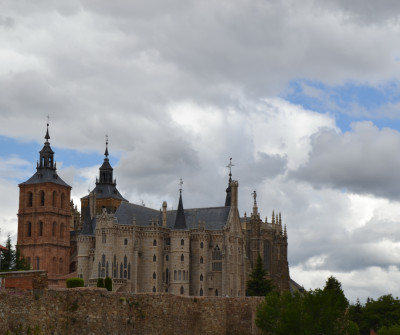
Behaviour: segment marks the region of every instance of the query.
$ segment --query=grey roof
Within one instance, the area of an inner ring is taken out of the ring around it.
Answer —
[[[89,206],[88,206],[83,214],[83,225],[80,235],[95,235],[96,223],[96,217],[93,217],[93,219],[91,219],[90,214],[90,210]]]
[[[36,173],[29,179],[21,184],[35,184],[49,182],[64,186],[71,187],[63,181],[57,174],[56,170],[51,168],[38,168]]]
[[[118,199],[123,201],[127,201],[126,199],[122,197],[115,184],[104,183],[98,183],[94,189],[93,191],[95,192],[96,198],[111,198]],[[82,199],[90,198],[88,194],[87,196],[83,197]]]

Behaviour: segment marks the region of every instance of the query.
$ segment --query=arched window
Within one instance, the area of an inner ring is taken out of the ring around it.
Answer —
[[[203,288],[201,288],[200,291],[200,296],[203,296]]]
[[[57,206],[57,192],[55,191],[53,191],[52,200],[52,206],[55,207]]]
[[[153,246],[157,246],[157,240],[154,239],[153,244]]]
[[[63,222],[60,226],[60,238],[63,238],[64,236],[64,226]]]
[[[33,205],[33,194],[32,192],[28,192],[28,200],[27,205],[28,207],[32,207]]]
[[[124,268],[127,268],[127,257],[125,254],[124,259]]]
[[[40,191],[40,202],[41,206],[44,206],[45,204],[45,193],[44,191]]]
[[[63,192],[61,195],[61,208],[65,208],[65,195]]]
[[[200,264],[203,264],[203,257],[201,255],[200,260]]]
[[[30,237],[32,236],[32,226],[31,222],[28,222],[27,225],[27,236]]]
[[[202,241],[200,244],[200,248],[203,248],[204,247],[204,243]]]
[[[128,243],[128,239],[125,238],[124,243],[124,245],[127,245]]]
[[[156,279],[156,274],[157,273],[153,272],[153,279]]]
[[[184,293],[184,289],[182,285],[180,289],[180,294],[183,295]]]
[[[55,221],[54,220],[52,227],[52,236],[56,236],[56,225],[57,225]]]
[[[41,221],[39,221],[39,236],[43,236],[43,222]]]
[[[153,255],[153,262],[156,262],[156,255]]]
[[[215,296],[218,296],[218,289],[216,289],[215,292]]]
[[[166,270],[165,281],[168,285],[169,279],[169,272],[168,268]]]
[[[155,293],[156,292],[156,288],[157,287],[153,286],[153,290],[151,290]]]
[[[132,279],[131,278],[131,267],[129,263],[128,265],[128,280]]]
[[[124,270],[124,279],[128,278],[127,277],[127,270]]]
[[[184,243],[184,239],[181,239],[181,244],[183,247]]]
[[[203,275],[201,273],[200,277],[200,281],[203,281]]]
[[[40,268],[40,259],[37,255],[36,260],[36,269],[39,270]]]
[[[181,259],[182,263],[184,260],[184,256],[185,255],[181,254]]]
[[[181,280],[182,279],[181,270],[179,270],[178,273],[178,280]]]
[[[120,267],[120,277],[122,280],[123,276],[123,266],[121,262]]]
[[[166,255],[166,261],[169,261],[169,255]]]
[[[174,280],[177,280],[177,272],[178,271],[174,270]]]

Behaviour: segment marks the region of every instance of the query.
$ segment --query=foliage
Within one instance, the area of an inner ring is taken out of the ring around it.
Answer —
[[[18,246],[16,246],[15,255],[15,270],[30,270],[30,263],[29,265],[26,260],[23,255],[22,257],[20,254],[20,251]]]
[[[396,324],[388,327],[386,326],[381,327],[378,332],[377,334],[380,335],[396,335],[400,334],[400,324]]]
[[[78,278],[72,277],[74,278],[69,278],[66,280],[66,284],[67,288],[84,287],[84,280],[82,278]]]
[[[262,260],[259,254],[258,256],[256,265],[253,271],[250,275],[251,279],[247,281],[247,287],[246,294],[252,296],[264,296],[273,290],[273,286],[272,281],[265,278],[266,274],[266,270],[263,267]]]
[[[103,278],[98,278],[97,281],[97,287],[103,288],[105,287],[104,280]]]
[[[340,283],[333,277],[329,277],[323,290],[319,289],[307,292],[303,295],[297,292],[292,295],[289,291],[281,294],[274,292],[268,293],[264,301],[257,310],[256,325],[262,330],[263,334],[289,335],[304,334],[315,334],[322,333],[326,335],[353,334],[357,334],[357,326],[353,322],[349,322],[347,315],[348,302],[344,295]]]
[[[12,247],[11,242],[10,234],[8,234],[7,240],[5,244],[5,247],[9,250],[5,250],[1,252],[1,270],[11,270],[14,268],[15,260],[15,252]]]
[[[109,291],[112,291],[112,279],[110,277],[106,277],[105,280],[104,284],[105,288]]]

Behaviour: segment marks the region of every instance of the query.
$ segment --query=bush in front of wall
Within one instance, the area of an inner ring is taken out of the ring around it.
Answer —
[[[84,280],[81,278],[69,278],[66,280],[66,284],[67,288],[84,287]]]

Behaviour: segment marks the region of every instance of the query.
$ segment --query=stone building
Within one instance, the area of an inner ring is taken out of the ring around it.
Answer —
[[[49,139],[50,139],[48,125],[47,123],[47,128],[44,145],[39,154],[39,161],[37,164],[36,173],[29,179],[19,185],[18,235],[17,244],[21,253],[34,270],[47,270],[49,281],[55,280],[58,276],[68,274],[70,266],[70,224],[71,220],[70,199],[70,195],[71,187],[64,182],[58,175],[56,169],[56,163],[54,160],[54,153],[50,146]]]
[[[105,158],[100,170],[95,189],[88,196],[81,198],[83,227],[77,239],[78,249],[78,276],[84,279],[87,285],[95,286],[98,278],[112,277],[113,281],[113,290],[133,292],[169,292],[174,294],[208,296],[245,296],[246,282],[259,254],[262,258],[269,277],[280,291],[289,290],[289,274],[287,258],[287,237],[286,228],[282,229],[281,214],[272,217],[272,222],[262,221],[258,212],[255,191],[253,211],[250,218],[239,216],[238,205],[238,182],[231,179],[231,172],[226,193],[225,206],[201,208],[184,209],[181,191],[179,197],[179,204],[177,210],[169,210],[166,201],[162,205],[162,211],[130,203],[122,197],[116,187],[116,182],[113,178],[113,171],[108,159],[108,149],[106,145]]]

